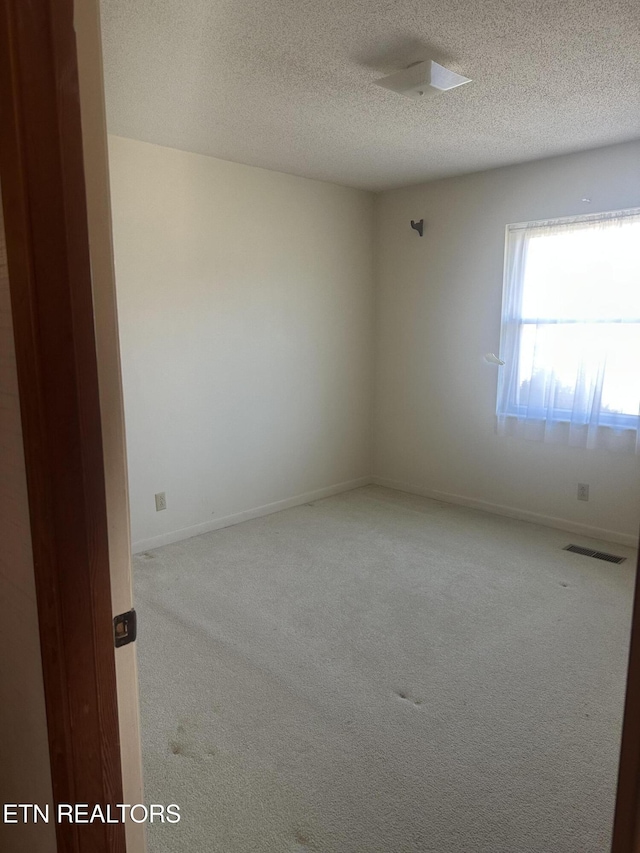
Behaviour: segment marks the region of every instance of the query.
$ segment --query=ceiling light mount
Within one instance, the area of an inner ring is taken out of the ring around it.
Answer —
[[[428,60],[416,63],[401,71],[375,81],[377,85],[413,99],[419,99],[429,94],[451,90],[472,81],[468,78],[446,68],[433,60]]]

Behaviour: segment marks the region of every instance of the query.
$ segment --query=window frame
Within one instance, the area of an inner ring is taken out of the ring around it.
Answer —
[[[521,354],[520,343],[520,330],[527,325],[596,325],[603,323],[640,326],[640,318],[626,319],[594,319],[590,320],[554,319],[543,320],[523,317],[515,318],[506,316],[508,289],[511,285],[508,278],[511,243],[511,236],[519,230],[551,228],[591,222],[595,225],[608,221],[613,221],[640,216],[640,206],[611,211],[594,212],[547,219],[526,221],[506,224],[505,229],[500,336],[500,354],[502,359],[506,356],[503,350],[507,325],[512,324],[517,327],[517,349],[518,367]],[[554,407],[556,416],[551,419],[527,416],[528,405],[514,403],[513,393],[509,393],[505,407],[501,408],[501,387],[502,377],[498,382],[496,400],[496,415],[500,418],[516,418],[520,420],[565,424],[572,423],[573,409]],[[623,430],[640,430],[640,414],[635,415],[626,413],[605,412],[599,415],[599,427],[613,427]]]

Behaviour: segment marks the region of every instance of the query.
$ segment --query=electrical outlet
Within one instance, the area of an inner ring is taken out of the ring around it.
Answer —
[[[166,510],[167,506],[166,499],[166,492],[155,493],[155,501],[156,511]]]
[[[577,489],[577,500],[588,501],[589,499],[589,484],[579,483]]]

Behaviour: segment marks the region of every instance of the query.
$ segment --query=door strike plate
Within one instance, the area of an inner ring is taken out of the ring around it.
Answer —
[[[137,634],[137,619],[135,609],[129,611],[118,615],[113,619],[115,644],[116,648],[123,646],[135,641]]]

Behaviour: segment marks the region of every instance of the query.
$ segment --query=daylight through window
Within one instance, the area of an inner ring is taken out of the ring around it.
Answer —
[[[606,446],[610,438],[602,432],[637,434],[640,398],[640,210],[564,220],[508,226],[507,237],[502,326],[501,357],[505,361],[498,387],[498,421],[503,431],[516,431],[519,423],[526,438],[564,438],[570,443],[586,446]],[[626,436],[626,447],[634,443],[632,436]]]

